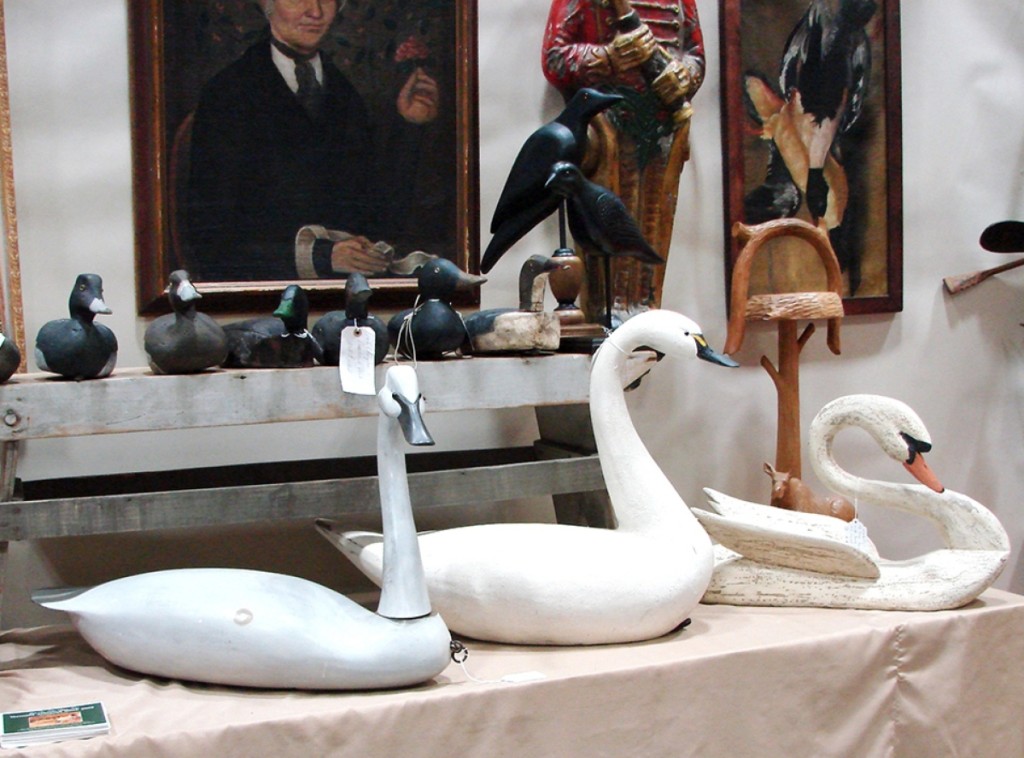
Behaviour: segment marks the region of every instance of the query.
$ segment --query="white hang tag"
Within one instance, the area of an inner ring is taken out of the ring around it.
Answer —
[[[342,330],[340,344],[339,373],[343,391],[351,394],[372,395],[376,394],[374,369],[375,347],[376,338],[373,328],[350,326]]]

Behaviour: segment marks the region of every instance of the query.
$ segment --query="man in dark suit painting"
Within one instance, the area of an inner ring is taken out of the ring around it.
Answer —
[[[195,271],[199,280],[235,281],[330,277],[355,272],[374,274],[387,269],[386,245],[374,245],[370,239],[381,235],[387,223],[379,211],[386,206],[367,106],[349,81],[318,48],[338,14],[339,0],[260,0],[269,23],[268,34],[204,85],[193,123],[187,206],[188,238]],[[397,100],[397,113],[407,125],[424,124],[437,115],[437,84],[419,69],[413,73]]]

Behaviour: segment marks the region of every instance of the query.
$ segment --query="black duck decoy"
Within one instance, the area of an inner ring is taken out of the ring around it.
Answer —
[[[493,214],[490,230],[492,237],[484,253],[481,264],[481,271],[486,274],[507,250],[533,228],[556,210],[562,200],[545,186],[552,164],[565,160],[580,165],[584,156],[588,126],[594,116],[623,99],[620,95],[605,93],[589,88],[583,88],[576,92],[558,117],[533,132],[523,145],[513,164]]]
[[[374,365],[382,363],[389,349],[389,338],[386,324],[378,318],[368,313],[368,301],[373,291],[363,274],[354,273],[347,276],[345,309],[332,311],[325,314],[316,322],[312,329],[313,336],[323,349],[323,357],[322,362],[326,365],[338,365],[340,360],[341,332],[348,327],[370,328],[375,336]]]
[[[390,342],[401,355],[418,359],[435,360],[462,348],[468,337],[462,316],[450,305],[455,291],[465,290],[485,282],[485,277],[469,274],[461,270],[450,260],[423,254],[425,262],[416,269],[419,296],[417,307],[399,312],[387,323]]]
[[[519,282],[519,308],[496,308],[479,311],[466,317],[465,322],[473,350],[478,353],[497,352],[516,352],[553,351],[559,348],[561,333],[559,318],[552,312],[544,310],[544,298],[548,274],[564,266],[556,258],[539,255],[531,255],[521,268]]]
[[[237,368],[293,368],[310,367],[322,359],[322,349],[307,329],[309,304],[305,291],[299,285],[289,285],[283,292],[279,305],[271,317],[263,317],[225,324],[224,330],[228,337],[229,351],[223,366]]]
[[[14,341],[0,331],[0,383],[6,382],[17,370],[21,362],[21,353]]]
[[[587,179],[576,165],[564,161],[553,166],[547,183],[554,192],[567,199],[567,219],[570,233],[587,254],[604,258],[606,327],[612,327],[610,257],[632,257],[649,264],[663,264],[664,260],[645,239],[637,223],[620,198],[611,190]]]
[[[42,371],[55,373],[69,379],[89,379],[106,377],[112,372],[116,363],[118,346],[116,337],[111,329],[94,321],[96,314],[111,314],[111,309],[104,303],[101,276],[94,274],[80,274],[77,278],[69,299],[70,318],[53,320],[44,324],[37,334],[35,352],[36,363]]]
[[[223,328],[210,316],[197,311],[196,301],[202,297],[191,281],[187,271],[177,270],[171,273],[166,291],[173,312],[156,318],[147,328],[144,337],[144,346],[150,368],[157,374],[183,374],[200,372],[212,367],[220,366],[226,359],[228,352],[228,340]]]

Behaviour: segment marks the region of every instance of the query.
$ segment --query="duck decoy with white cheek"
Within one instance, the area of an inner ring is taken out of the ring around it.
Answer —
[[[183,374],[200,372],[212,367],[219,366],[225,361],[228,351],[227,337],[222,327],[210,316],[197,311],[196,302],[202,297],[190,280],[188,271],[176,270],[170,276],[169,284],[166,290],[173,312],[159,317],[147,327],[144,337],[144,346],[150,368],[157,374]]]
[[[299,285],[289,285],[283,292],[278,306],[272,316],[245,320],[227,324],[223,327],[228,338],[229,352],[223,366],[235,368],[291,368],[310,367],[322,360],[322,348],[307,329],[309,305],[306,293]]]
[[[354,273],[347,275],[345,309],[332,311],[325,314],[315,323],[311,331],[313,336],[323,349],[322,363],[326,365],[339,365],[342,331],[347,327],[368,328],[374,333],[374,365],[382,363],[386,356],[389,348],[388,328],[382,320],[368,313],[368,303],[373,291],[363,274]]]
[[[450,663],[451,636],[442,618],[432,608],[425,584],[407,483],[404,445],[433,445],[421,415],[421,399],[415,371],[408,365],[390,367],[378,397],[379,414],[377,448],[381,513],[386,550],[383,586],[376,614],[331,589],[301,578],[252,570],[217,568],[171,569],[117,579],[92,588],[36,591],[32,598],[43,607],[67,612],[79,633],[106,659],[126,669],[168,678],[251,687],[315,689],[373,689],[410,686],[432,679]]]
[[[694,321],[667,310],[652,310],[632,317],[610,335],[594,355],[590,381],[590,411],[602,472],[618,525],[615,529],[536,523],[474,525],[422,534],[419,541],[431,600],[453,631],[479,639],[520,644],[574,645],[633,642],[661,636],[680,626],[701,600],[713,570],[712,542],[643,444],[631,421],[624,394],[624,370],[633,351],[648,348],[679,359],[700,358],[722,365],[737,365],[711,350]],[[373,581],[381,585],[384,553],[380,536],[364,532],[335,533],[333,542]]]
[[[828,488],[854,502],[867,502],[923,516],[936,524],[947,547],[906,560],[882,559],[858,519],[849,523],[824,515],[791,511],[743,501],[706,488],[710,511],[693,508],[698,518],[715,540],[715,570],[704,602],[745,605],[829,607],[883,610],[935,610],[956,608],[971,602],[997,579],[1009,557],[1009,538],[997,518],[984,506],[965,495],[943,488],[923,458],[931,448],[928,433],[918,415],[902,402],[878,395],[852,395],[830,402],[818,414],[810,426],[810,459],[817,476]],[[852,426],[866,430],[888,456],[903,464],[921,484],[915,485],[862,479],[841,469],[832,456],[833,439],[841,429]]]
[[[107,327],[94,321],[96,314],[109,314],[113,311],[103,301],[102,277],[95,274],[79,274],[69,299],[70,318],[53,320],[44,324],[37,334],[35,352],[36,362],[40,370],[58,374],[69,379],[89,379],[106,377],[112,372],[116,364],[118,345],[115,334]]]
[[[561,333],[559,318],[552,312],[544,310],[544,299],[548,274],[562,267],[557,259],[540,255],[532,255],[521,267],[519,283],[519,308],[500,308],[483,310],[466,317],[465,323],[474,353],[492,353],[554,351],[559,348]]]
[[[423,263],[416,268],[417,284],[419,293],[416,307],[396,314],[388,323],[389,340],[398,353],[406,357],[430,360],[440,359],[462,348],[469,341],[463,318],[452,305],[452,298],[457,291],[466,291],[487,281],[485,277],[465,273],[450,260],[421,253]]]

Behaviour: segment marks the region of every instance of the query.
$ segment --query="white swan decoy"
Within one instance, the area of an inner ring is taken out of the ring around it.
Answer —
[[[828,607],[892,610],[935,610],[955,608],[969,603],[993,583],[1002,570],[1010,552],[1009,538],[997,518],[987,508],[965,495],[943,488],[924,461],[923,453],[932,449],[927,432],[918,415],[902,402],[878,395],[851,395],[830,402],[818,414],[810,426],[810,460],[820,480],[833,491],[855,502],[870,502],[923,516],[936,523],[947,547],[905,561],[881,559],[859,521],[848,523],[826,516],[793,512],[740,500],[710,489],[704,490],[715,513],[693,508],[699,520],[718,543],[715,547],[716,565],[704,602],[749,605]],[[832,455],[834,435],[849,425],[865,429],[891,458],[902,462],[922,485],[866,480],[842,470]]]
[[[391,367],[379,395],[378,458],[382,512],[386,546],[383,586],[377,614],[334,591],[298,577],[240,569],[187,569],[160,571],[115,580],[84,590],[45,590],[33,594],[33,599],[45,607],[68,612],[81,635],[105,658],[124,668],[169,678],[254,687],[317,689],[370,689],[409,686],[432,679],[450,663],[450,633],[439,615],[432,611],[424,580],[406,478],[403,439],[414,445],[434,444],[422,422],[417,378],[411,366]]]
[[[430,598],[454,631],[479,639],[521,644],[592,644],[634,641],[658,637],[681,625],[698,603],[710,579],[713,563],[711,541],[642,443],[630,419],[623,391],[623,369],[631,352],[645,346],[665,354],[698,357],[725,365],[737,365],[709,348],[694,321],[675,313],[658,309],[632,317],[608,337],[594,356],[590,381],[591,419],[605,482],[619,527],[612,530],[553,524],[486,524],[443,530],[419,536]],[[381,583],[382,556],[378,535],[335,531],[328,536],[374,582]]]

